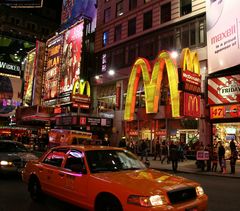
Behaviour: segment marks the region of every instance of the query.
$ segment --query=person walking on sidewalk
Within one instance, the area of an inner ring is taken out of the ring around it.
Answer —
[[[161,146],[159,140],[155,140],[154,153],[154,159],[152,160],[156,160],[159,155],[159,159],[161,162]]]
[[[169,152],[168,147],[165,140],[164,142],[163,140],[162,145],[162,154],[163,156],[161,161],[162,165],[165,159],[167,160],[167,165],[169,162]]]
[[[236,150],[231,154],[230,159],[231,173],[231,174],[235,174],[235,170],[236,162],[238,155],[237,151]]]
[[[172,141],[169,147],[170,153],[170,159],[172,163],[172,168],[174,172],[177,172],[178,165],[179,155],[178,146]]]
[[[216,151],[213,151],[212,160],[212,170],[211,168],[212,172],[216,172],[217,170],[218,156]]]
[[[221,172],[223,172],[223,166],[222,168],[223,160],[225,157],[225,149],[221,141],[218,143],[220,144],[218,150],[218,156],[219,164],[221,168]]]

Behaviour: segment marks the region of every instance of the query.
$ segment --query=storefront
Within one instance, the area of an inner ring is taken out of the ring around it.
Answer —
[[[124,125],[125,136],[130,140],[139,140],[144,139],[149,141],[150,152],[152,152],[153,140],[156,139],[162,141],[166,140],[188,142],[194,137],[199,138],[198,127],[198,121],[200,116],[202,115],[200,110],[201,104],[201,85],[200,66],[196,52],[192,53],[193,56],[190,58],[190,49],[184,49],[180,57],[181,61],[177,70],[172,59],[166,51],[159,54],[156,60],[152,71],[150,70],[151,66],[146,59],[140,59],[136,60],[133,66],[128,85],[125,102]],[[186,128],[192,130],[192,132],[186,132]],[[152,72],[152,75],[148,74]]]
[[[210,112],[210,121],[212,125],[212,136],[213,144],[216,145],[218,141],[222,141],[226,150],[226,157],[229,158],[230,154],[229,142],[233,139],[238,147],[238,150],[240,150],[240,103],[239,105],[240,99],[240,77],[239,73],[234,75],[227,75],[219,77],[212,77],[208,79],[208,101]]]

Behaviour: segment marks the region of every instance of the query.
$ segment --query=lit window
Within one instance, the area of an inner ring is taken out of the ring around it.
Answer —
[[[107,31],[106,30],[103,34],[103,38],[102,39],[103,43],[103,47],[104,47],[108,44],[109,32]]]
[[[123,1],[121,1],[117,3],[116,6],[116,16],[118,17],[123,15]]]

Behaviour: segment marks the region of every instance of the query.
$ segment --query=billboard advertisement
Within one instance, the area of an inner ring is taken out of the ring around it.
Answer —
[[[43,74],[44,66],[45,48],[46,46],[44,42],[38,41],[36,43],[36,56],[34,72],[34,82],[33,93],[33,97],[32,101],[33,105],[40,105],[41,103],[42,85]]]
[[[92,28],[95,28],[96,22],[96,10],[95,3],[96,5],[96,0],[63,0],[62,6],[61,23],[61,24],[65,24],[69,26],[73,24],[77,21],[84,17],[90,18],[92,21]]]
[[[46,102],[46,100],[50,100],[56,98],[58,93],[58,79],[60,71],[61,65],[62,50],[63,36],[59,35],[48,41],[47,44],[46,66],[44,74],[44,86],[43,88],[44,92],[44,96],[43,98]]]
[[[223,104],[237,103],[240,102],[240,75],[238,74],[239,75],[223,76],[225,77],[209,78],[208,81],[208,104],[210,105]]]
[[[22,102],[21,97],[22,80],[18,78],[13,78],[2,76],[0,76],[0,117],[6,117],[14,114],[15,112],[16,107],[21,105]]]
[[[240,40],[240,36],[239,32],[240,26],[240,14],[238,9],[240,6],[240,0],[206,0],[207,27],[207,37],[208,59],[208,72],[209,74],[231,67],[235,66],[239,64],[240,48],[239,42]]]
[[[75,80],[79,79],[80,71],[81,58],[82,48],[83,25],[83,22],[81,22],[81,23],[77,25],[65,32],[63,49],[62,64],[60,75],[60,95],[67,92],[71,93]]]
[[[34,67],[36,52],[35,54],[35,49],[31,51],[30,51],[27,56],[25,65],[24,80],[24,90],[23,101],[24,105],[30,105],[31,103],[32,97],[33,83]]]

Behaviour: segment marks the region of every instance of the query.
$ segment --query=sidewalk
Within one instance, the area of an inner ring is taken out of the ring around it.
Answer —
[[[201,169],[197,168],[196,164],[194,163],[197,161],[193,160],[184,160],[184,162],[178,162],[178,172],[190,173],[197,174],[213,176],[218,176],[234,178],[240,178],[240,160],[237,161],[235,170],[235,174],[230,174],[230,164],[228,160],[227,162],[227,172],[228,173],[224,174],[218,171],[220,170],[219,165],[217,171],[218,172],[213,172],[201,171]],[[159,160],[155,161],[152,157],[149,157],[150,164],[150,168],[158,169],[158,170],[174,172],[172,170],[172,166],[171,161],[168,165],[166,161],[166,159],[163,164]]]

